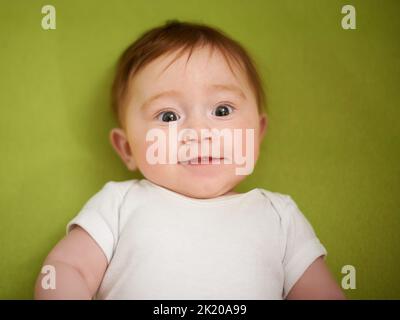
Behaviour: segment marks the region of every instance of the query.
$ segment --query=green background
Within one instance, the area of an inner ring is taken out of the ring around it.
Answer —
[[[369,299],[400,298],[399,254],[400,236],[400,134],[399,117],[400,43],[400,1],[324,1],[320,0],[292,1],[214,1],[141,1],[3,1],[0,10],[0,130],[1,146],[0,171],[0,298],[29,299],[33,297],[33,285],[45,256],[64,234],[66,223],[79,212],[84,203],[109,180],[119,181],[140,177],[125,168],[108,142],[108,132],[116,123],[109,108],[109,91],[116,61],[123,49],[144,31],[172,19],[202,22],[219,27],[247,47],[258,63],[265,82],[269,103],[270,125],[255,172],[236,189],[243,192],[256,187],[291,195],[311,223],[328,251],[327,263],[338,281],[342,278],[341,267],[349,264],[355,266],[357,273],[357,289],[345,291],[349,298]],[[57,30],[41,29],[41,7],[47,4],[55,5],[57,12]],[[354,4],[357,14],[357,30],[341,29],[341,7],[346,4]]]

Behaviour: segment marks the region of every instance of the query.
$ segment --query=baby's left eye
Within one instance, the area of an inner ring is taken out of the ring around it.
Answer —
[[[220,105],[214,109],[216,110],[213,111],[213,115],[220,117],[226,116],[232,113],[234,108],[226,104],[222,104],[224,105]]]

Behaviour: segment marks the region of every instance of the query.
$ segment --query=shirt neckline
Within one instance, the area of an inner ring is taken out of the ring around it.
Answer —
[[[248,196],[256,192],[259,188],[254,188],[248,192],[230,195],[220,196],[215,198],[203,199],[192,198],[181,194],[156,184],[146,179],[139,180],[144,184],[161,194],[167,197],[172,198],[179,201],[203,206],[219,204],[225,204],[228,202],[236,202],[242,200]]]

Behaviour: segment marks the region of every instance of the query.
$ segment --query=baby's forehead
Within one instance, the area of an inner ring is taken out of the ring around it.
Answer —
[[[203,87],[207,86],[218,85],[233,86],[238,87],[245,91],[249,89],[249,86],[246,75],[241,65],[233,59],[223,54],[220,50],[207,47],[195,48],[192,50],[168,52],[155,59],[143,68],[132,80],[133,86],[140,87],[140,91],[146,88],[153,88],[171,86],[183,87],[189,83]]]

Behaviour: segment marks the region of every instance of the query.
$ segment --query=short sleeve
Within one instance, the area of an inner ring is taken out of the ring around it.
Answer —
[[[76,216],[67,224],[66,230],[67,234],[71,231],[74,226],[78,225],[86,231],[96,242],[103,251],[109,263],[114,251],[118,237],[118,231],[119,209],[122,198],[117,186],[117,182],[110,181],[105,184],[102,189],[91,197]]]
[[[318,257],[328,255],[326,250],[317,237],[313,228],[291,197],[285,194],[285,199],[286,203],[284,207],[282,215],[283,219],[283,227],[285,231],[285,248],[283,261],[284,279],[284,283],[283,298],[286,298],[291,289],[294,285],[301,277],[306,270]]]

